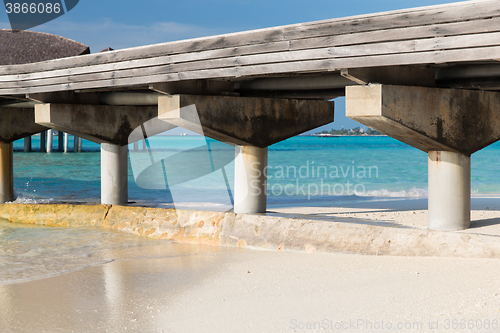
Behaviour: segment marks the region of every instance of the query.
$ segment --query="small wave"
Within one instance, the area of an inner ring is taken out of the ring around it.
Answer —
[[[54,202],[54,199],[51,198],[47,199],[34,198],[22,197],[17,197],[14,201],[10,202],[7,203],[10,204],[46,204]]]
[[[383,197],[400,197],[419,198],[428,197],[428,190],[414,187],[409,190],[391,191],[385,189],[368,191],[357,194],[360,196]]]
[[[175,203],[176,206],[183,206],[190,207],[201,206],[205,207],[218,206],[225,206],[228,204],[220,203],[201,202],[183,202],[179,203]]]
[[[50,271],[50,268],[43,267],[38,269],[31,269],[25,272],[21,271],[10,272],[0,276],[0,284],[8,284],[31,281],[39,280],[62,275],[86,269],[92,267],[103,265],[110,263],[114,261],[114,259],[107,259],[98,261],[86,264],[78,265],[74,267],[52,271]]]

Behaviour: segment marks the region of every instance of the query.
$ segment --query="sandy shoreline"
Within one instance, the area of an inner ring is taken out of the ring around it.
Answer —
[[[266,214],[236,214],[229,212],[217,212],[129,206],[53,204],[10,204],[0,205],[0,217],[12,222],[64,227],[89,226],[117,230],[149,238],[173,240],[179,243],[198,244],[283,251],[297,251],[380,255],[500,258],[500,207],[498,198],[481,197],[472,199],[472,227],[466,230],[452,232],[427,230],[427,199],[399,199],[352,202],[339,202],[334,205],[298,205],[270,205]]]
[[[0,298],[3,310],[0,331],[5,332],[285,332],[451,332],[499,332],[490,325],[500,315],[500,287],[498,281],[500,262],[496,259],[433,258],[293,253],[284,253],[173,244],[181,256],[151,258],[151,252],[163,250],[151,248],[119,254],[113,262],[46,279],[0,286]],[[447,328],[455,320],[473,320],[473,325],[484,325],[489,321],[490,329],[463,330]],[[397,325],[411,325],[411,329],[395,329]],[[385,329],[370,329],[370,323]],[[321,329],[314,329],[315,323],[321,323]],[[335,329],[347,323],[344,329]]]
[[[171,211],[131,207],[113,209],[96,206],[84,206],[88,216],[104,215],[93,224],[154,238],[153,225],[169,224],[178,240],[199,244],[164,243],[153,240],[146,246],[106,252],[107,262],[57,276],[30,281],[0,284],[0,302],[3,310],[0,332],[282,332],[498,332],[500,313],[500,241],[500,200],[496,198],[472,198],[472,229],[456,232],[429,232],[426,228],[426,199],[377,201],[346,204],[339,206],[270,207],[268,215],[230,216],[235,214],[180,211],[173,215]],[[16,216],[19,221],[42,220],[49,226],[67,226],[82,212],[78,206],[68,206],[70,214],[61,214],[61,205],[0,205],[0,217]],[[376,250],[400,255],[366,255],[337,253],[354,244],[364,254]],[[330,245],[325,248],[312,244],[313,240]],[[247,248],[273,250],[269,251],[251,250]],[[341,235],[342,243],[334,238]],[[162,220],[168,212],[169,220]],[[279,250],[279,243],[287,244]]]

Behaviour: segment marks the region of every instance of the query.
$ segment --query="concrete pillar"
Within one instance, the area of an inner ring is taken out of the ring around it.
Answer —
[[[428,154],[428,202],[429,228],[436,230],[460,230],[470,228],[470,223],[471,177],[470,156],[459,153],[444,151],[430,151]]]
[[[79,153],[82,152],[82,142],[83,140],[80,136],[78,139],[78,151]]]
[[[429,228],[436,230],[456,230],[465,229],[470,226],[470,155],[500,139],[500,93],[491,91],[398,86],[373,84],[364,86],[346,86],[346,115],[350,118],[424,151],[428,153]]]
[[[13,146],[12,142],[8,143],[0,142],[0,203],[10,202],[14,200],[13,180]]]
[[[74,143],[73,152],[78,152],[79,143],[79,139],[81,139],[77,136],[74,136]]]
[[[267,176],[266,171],[268,155],[268,148],[259,148],[252,146],[236,146],[235,151],[236,155],[235,164],[234,208],[234,213],[265,213],[267,205]]]
[[[31,136],[29,136],[24,138],[24,152],[31,152],[32,148],[31,145],[32,141],[31,140]]]
[[[59,152],[63,152],[64,148],[63,143],[64,137],[64,133],[62,131],[58,131],[58,150]]]
[[[68,151],[68,135],[69,137],[68,133],[64,133],[64,153],[67,153]]]
[[[138,149],[138,142],[134,142],[133,145],[133,150],[134,152],[138,151],[139,147]]]
[[[128,147],[105,143],[101,143],[101,204],[117,204],[124,205],[128,203]]]
[[[268,147],[276,143],[302,133],[332,122],[334,118],[334,103],[324,101],[244,97],[226,96],[176,95],[158,96],[158,118],[164,121],[216,140],[241,146]]]
[[[47,132],[47,143],[46,152],[48,153],[52,152],[53,138],[53,130],[51,129],[50,128]]]
[[[142,147],[143,151],[145,151],[147,150],[147,147],[146,140],[141,141],[143,142],[143,149]]]
[[[40,134],[40,152],[44,152],[46,149],[46,131],[42,131]]]

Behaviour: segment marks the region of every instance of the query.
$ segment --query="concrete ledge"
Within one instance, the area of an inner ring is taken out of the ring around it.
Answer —
[[[499,92],[473,90],[433,88],[374,84],[366,86],[346,86],[346,116],[361,123],[426,152],[433,151],[450,151],[459,152],[468,156],[500,139],[500,96]]]
[[[8,143],[46,130],[48,128],[35,123],[35,115],[33,109],[19,108],[5,108],[0,107],[1,126],[0,135],[0,141]]]
[[[123,146],[129,144],[129,137],[132,132],[146,122],[158,116],[158,110],[157,106],[121,106],[99,105],[65,104],[48,103],[35,105],[34,119],[36,123],[51,128],[83,138],[98,143],[107,143]],[[175,126],[169,126],[166,130],[173,128]]]
[[[162,96],[158,97],[158,115],[159,119],[226,143],[264,148],[281,141],[334,121],[334,103],[325,101],[313,100],[222,96],[183,95]]]
[[[2,204],[0,208],[0,217],[15,223],[27,223],[59,227],[99,227],[116,230],[156,239],[167,239],[183,243],[252,248],[279,251],[336,252],[375,255],[419,256],[467,257],[472,258],[500,258],[500,244],[498,236],[469,233],[467,231],[455,232],[431,231],[423,229],[320,221],[259,215],[244,215],[229,213],[121,206],[45,204],[38,205],[12,204]]]

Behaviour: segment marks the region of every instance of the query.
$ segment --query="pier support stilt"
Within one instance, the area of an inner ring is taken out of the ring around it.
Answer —
[[[470,189],[471,177],[470,156],[459,153],[444,151],[430,151],[428,154],[428,200],[429,228],[436,230],[460,230],[469,228],[470,224],[470,205],[471,195]]]
[[[68,133],[64,133],[64,153],[68,153],[68,135],[69,137]]]
[[[147,150],[147,147],[146,140],[144,140],[142,141],[143,145],[142,150],[145,151]]]
[[[81,138],[77,136],[74,136],[73,152],[81,152]]]
[[[63,139],[64,141],[64,133],[60,131],[58,133],[58,150],[59,152],[63,152],[64,150]]]
[[[128,158],[128,146],[120,146],[112,144],[102,143],[101,146],[101,204],[119,204],[124,205],[128,203]]]
[[[234,200],[234,213],[262,213],[266,212],[267,202],[267,176],[266,171],[268,155],[268,148],[259,148],[251,146],[236,146],[235,173]]]
[[[40,134],[40,152],[44,152],[46,149],[46,131],[42,131]]]
[[[32,148],[31,142],[32,144],[31,137],[32,136],[29,136],[24,138],[24,152],[31,152]]]
[[[136,152],[137,152],[139,148],[137,147],[139,147],[138,142],[134,142],[133,145],[133,151]]]
[[[47,143],[46,152],[48,153],[52,152],[53,140],[53,130],[51,129],[50,128],[47,132]]]
[[[428,153],[428,192],[429,229],[440,230],[456,230],[467,229],[470,225],[470,191],[471,173],[470,155],[500,139],[500,98],[500,93],[492,91],[432,88],[373,84],[365,86],[346,86],[346,116]]]
[[[10,202],[14,200],[13,180],[13,146],[12,142],[8,143],[0,142],[0,203]]]

